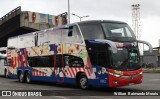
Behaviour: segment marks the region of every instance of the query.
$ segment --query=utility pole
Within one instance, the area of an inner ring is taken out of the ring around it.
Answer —
[[[82,18],[86,17],[90,17],[88,16],[79,16],[75,14],[71,14],[79,18],[81,23]]]
[[[70,24],[70,0],[68,0],[68,24]]]

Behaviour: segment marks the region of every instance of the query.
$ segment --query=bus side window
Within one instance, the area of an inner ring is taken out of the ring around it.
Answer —
[[[64,57],[60,54],[56,55],[56,67],[63,67],[63,66],[62,62],[65,60],[62,59],[65,59],[61,57]]]
[[[110,65],[111,63],[110,56],[109,58],[110,54],[109,47],[107,45],[103,45],[102,43],[102,45],[98,44],[97,45],[95,44],[93,45],[87,45],[93,50],[89,50],[88,52],[92,65],[95,65],[103,67],[107,67],[107,69]]]
[[[39,57],[35,56],[37,57],[29,57],[28,60],[29,66],[34,67],[53,67],[54,65],[54,61],[52,56],[37,56]]]
[[[65,63],[68,63],[69,67],[84,67],[84,63],[82,58],[70,55],[67,60],[65,57],[65,61],[69,61],[67,62]]]
[[[34,57],[28,57],[28,60],[29,66],[34,67],[36,67],[36,61]]]

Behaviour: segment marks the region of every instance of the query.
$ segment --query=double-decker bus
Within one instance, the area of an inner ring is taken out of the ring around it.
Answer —
[[[140,54],[139,52],[138,43],[143,43],[148,45],[151,53],[152,51],[152,45],[145,41],[136,40],[135,35],[129,26],[125,22],[113,21],[106,21],[87,21],[75,23],[40,31],[12,37],[8,39],[8,44],[7,59],[9,67],[9,76],[18,78],[19,82],[25,82],[30,83],[33,81],[41,81],[62,83],[71,84],[75,84],[79,86],[83,89],[85,89],[91,86],[115,87],[122,86],[126,86],[132,84],[138,84],[142,83],[142,68],[140,65]]]

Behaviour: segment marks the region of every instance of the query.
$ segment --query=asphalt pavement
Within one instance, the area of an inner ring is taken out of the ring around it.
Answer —
[[[2,77],[0,77],[0,90],[3,91],[8,90],[27,91],[27,90],[29,91],[36,90],[34,91],[48,90],[45,92],[49,91],[47,94],[51,96],[35,97],[10,97],[6,96],[4,97],[0,97],[0,99],[6,99],[10,98],[15,99],[29,99],[27,98],[36,99],[45,99],[43,98],[50,99],[136,99],[134,98],[141,99],[160,99],[160,95],[158,96],[153,96],[155,95],[149,96],[136,96],[138,95],[130,96],[126,96],[125,93],[128,92],[134,93],[135,92],[143,92],[147,91],[152,92],[159,92],[160,94],[160,73],[144,73],[144,77],[143,82],[142,84],[128,86],[116,88],[91,88],[88,90],[83,90],[76,87],[77,86],[58,84],[52,83],[36,82],[32,83],[34,84],[20,83],[19,83],[17,79],[10,79]],[[119,96],[116,96],[115,92],[119,94]]]

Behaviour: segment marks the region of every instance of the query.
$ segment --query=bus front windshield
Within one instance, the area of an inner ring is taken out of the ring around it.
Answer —
[[[118,48],[118,53],[114,54],[113,52],[112,55],[112,68],[119,70],[135,70],[140,68],[139,61],[140,61],[138,49],[134,48],[128,48],[130,49],[124,48]]]

